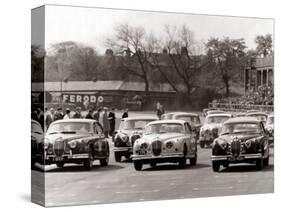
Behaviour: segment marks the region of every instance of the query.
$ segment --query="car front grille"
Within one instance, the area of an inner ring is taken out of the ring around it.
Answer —
[[[53,149],[54,147],[54,152],[56,156],[62,156],[64,152],[64,144],[63,140],[57,140],[59,141],[55,141],[54,144]]]
[[[134,142],[139,138],[140,138],[140,135],[133,135],[132,137],[131,135],[131,140],[132,148],[134,146]]]
[[[161,154],[162,144],[163,143],[159,140],[155,140],[157,141],[153,141],[152,144],[152,149],[153,155],[158,156]]]
[[[235,156],[239,156],[240,155],[241,147],[241,142],[238,140],[234,140],[233,142],[232,140],[231,147],[231,153]]]

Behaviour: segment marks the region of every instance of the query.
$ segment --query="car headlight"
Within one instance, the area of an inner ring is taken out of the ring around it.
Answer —
[[[147,149],[148,148],[148,144],[146,143],[142,143],[140,146],[141,149]]]
[[[75,141],[71,141],[68,143],[71,149],[72,147],[72,149],[76,148],[77,144],[77,141],[73,140]]]
[[[252,140],[247,140],[245,143],[246,148],[250,149],[249,148],[251,147],[253,141],[254,142],[256,141]]]
[[[167,149],[171,149],[174,145],[175,144],[171,141],[169,141],[166,143],[166,147]]]
[[[215,144],[216,144],[222,148],[223,150],[226,149],[228,144],[227,141],[221,139],[217,139],[216,141],[215,139]]]

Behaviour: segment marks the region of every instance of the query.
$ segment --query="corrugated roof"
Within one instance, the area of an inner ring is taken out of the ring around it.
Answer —
[[[272,56],[268,56],[269,57],[260,58],[256,58],[255,60],[255,64],[253,65],[257,68],[266,67],[273,67],[274,63],[273,61],[273,57]]]
[[[65,91],[114,91],[118,90],[123,91],[145,91],[145,84],[142,82],[136,82],[114,81],[99,81],[95,82],[91,81],[71,81],[67,82],[63,82],[62,85],[62,90]],[[150,91],[161,92],[174,92],[170,85],[166,83],[159,83],[155,84],[151,83],[150,90]],[[60,92],[61,88],[61,82],[44,82],[46,91],[53,92]],[[32,91],[35,92],[42,91],[42,83],[35,82],[37,83],[32,83]]]

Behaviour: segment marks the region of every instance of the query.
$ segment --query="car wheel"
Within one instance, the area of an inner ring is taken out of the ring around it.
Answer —
[[[150,166],[153,168],[154,167],[156,167],[157,163],[155,162],[150,162]]]
[[[63,162],[57,162],[56,165],[58,168],[63,168],[64,164]]]
[[[190,159],[190,165],[193,166],[197,164],[197,153],[195,153],[195,157],[191,158]]]
[[[212,161],[212,168],[214,172],[219,172],[220,168],[220,163],[216,161]]]
[[[116,162],[121,162],[122,155],[118,152],[116,152],[114,153],[115,159]]]
[[[109,157],[104,158],[106,159],[101,159],[100,161],[100,165],[103,166],[107,166],[109,161]]]
[[[129,153],[125,155],[125,158],[128,160],[130,160],[130,154]]]
[[[263,160],[263,166],[268,166],[269,164],[269,156]]]
[[[86,170],[90,170],[92,168],[93,164],[93,159],[92,155],[89,155],[89,158],[84,161],[83,165]]]
[[[205,147],[205,144],[202,142],[200,142],[200,147],[203,148]]]
[[[262,170],[263,168],[263,163],[264,165],[263,159],[257,159],[256,162],[256,166],[257,170]]]
[[[134,166],[135,170],[139,171],[143,169],[142,168],[143,165],[141,161],[134,161]]]
[[[226,162],[222,164],[224,168],[228,168],[229,167],[229,163]]]

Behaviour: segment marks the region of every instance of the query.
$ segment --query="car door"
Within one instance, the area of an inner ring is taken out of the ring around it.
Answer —
[[[269,146],[268,135],[267,135],[262,121],[260,121],[260,125],[262,138],[263,145],[265,149],[264,156],[267,157],[269,153]]]
[[[195,154],[196,150],[196,141],[192,133],[191,127],[188,122],[185,122],[184,127],[185,125],[185,129],[187,140],[187,145],[189,152],[188,156],[189,155],[193,155],[192,156]]]

